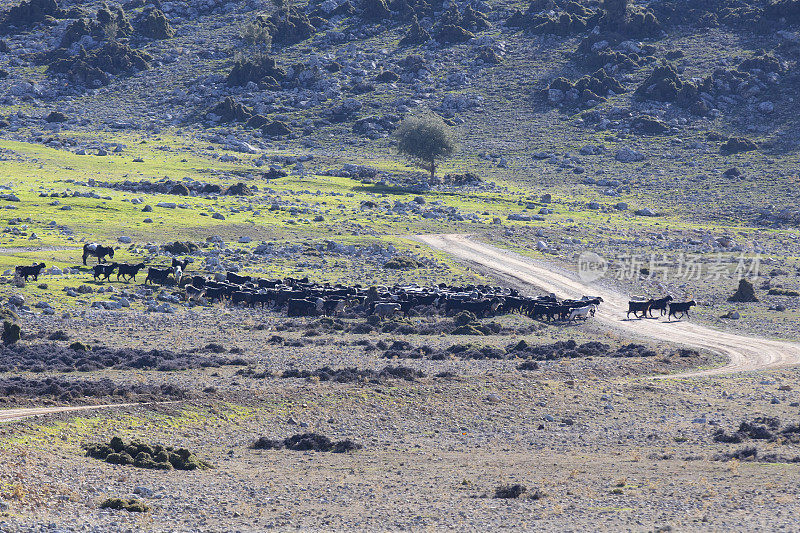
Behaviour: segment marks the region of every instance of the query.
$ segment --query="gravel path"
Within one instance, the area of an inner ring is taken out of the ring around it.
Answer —
[[[65,412],[93,410],[108,408],[116,408],[136,406],[142,406],[169,403],[175,402],[156,402],[154,403],[129,403],[76,406],[45,407],[25,408],[0,410],[0,422],[4,422],[19,420],[32,417]]]
[[[476,241],[465,235],[447,235],[420,235],[417,239],[430,246],[447,252],[474,265],[481,270],[512,277],[522,282],[537,286],[560,297],[576,298],[586,294],[603,297],[604,302],[600,307],[595,318],[600,322],[635,337],[678,343],[694,348],[707,350],[728,357],[729,363],[723,367],[673,375],[668,377],[690,377],[726,374],[737,372],[782,368],[800,365],[800,344],[745,336],[713,329],[683,320],[647,319],[626,320],[625,315],[628,308],[628,296],[598,284],[588,284],[578,280],[568,272],[556,268],[544,262],[520,256]]]

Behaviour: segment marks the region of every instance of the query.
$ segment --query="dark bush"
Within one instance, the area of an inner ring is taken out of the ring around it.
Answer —
[[[162,11],[158,9],[150,9],[144,13],[137,23],[137,29],[142,35],[149,38],[158,40],[167,39],[174,37],[175,33],[168,20]]]
[[[8,346],[16,344],[21,338],[21,327],[16,323],[12,322],[8,320],[3,320],[3,330],[0,338],[1,338],[3,345]]]
[[[411,22],[409,30],[400,42],[400,46],[411,46],[423,43],[428,41],[432,38],[428,31],[421,27],[415,14]]]
[[[239,103],[232,97],[229,96],[210,109],[210,113],[220,116],[222,122],[247,122],[253,115],[252,110]]]
[[[379,371],[368,369],[359,370],[355,368],[333,369],[326,366],[312,371],[294,369],[286,370],[281,374],[281,378],[298,378],[307,379],[315,377],[322,381],[330,381],[338,383],[366,382],[381,383],[389,379],[402,379],[408,381],[415,381],[416,379],[425,377],[424,373],[407,367],[399,366],[393,367],[388,365]]]
[[[512,499],[517,498],[527,491],[527,489],[524,485],[518,484],[511,485],[503,485],[496,488],[494,496],[495,498],[506,499]]]
[[[69,336],[62,330],[57,330],[48,335],[48,340],[55,341],[65,341],[69,340]]]
[[[284,448],[296,451],[311,451],[341,453],[345,453],[362,449],[363,445],[355,443],[349,439],[341,441],[335,442],[326,436],[314,433],[306,433],[304,434],[297,434],[282,440],[274,440],[263,437],[259,438],[252,446],[253,449],[259,449],[276,450]]]
[[[277,65],[274,59],[265,54],[261,54],[250,58],[241,57],[237,58],[231,71],[226,80],[227,85],[232,86],[241,86],[246,85],[250,82],[259,83],[265,83],[272,86],[285,78],[286,72]]]
[[[43,22],[49,17],[58,18],[64,18],[66,14],[58,5],[55,0],[29,0],[22,2],[18,5],[11,7],[0,27],[5,32],[9,32],[12,26],[18,31],[28,27],[36,23]]]
[[[725,154],[733,154],[743,152],[758,150],[758,145],[751,140],[743,137],[731,137],[721,146],[721,152]]]
[[[732,296],[728,298],[728,302],[758,302],[753,283],[743,278],[739,280],[739,285],[736,292]]]
[[[636,117],[631,123],[631,126],[643,133],[653,135],[666,133],[670,131],[670,127],[662,121],[653,117],[647,116]]]
[[[54,53],[53,58],[49,63],[48,72],[67,75],[72,82],[81,84],[90,87],[94,86],[107,85],[110,81],[109,74],[118,75],[128,75],[141,71],[149,69],[152,58],[149,54],[132,48],[128,45],[113,41],[107,41],[100,47],[87,52],[83,47],[76,56],[69,56],[66,51]]]
[[[61,402],[71,402],[77,399],[90,398],[114,398],[135,396],[137,401],[151,401],[167,399],[184,399],[187,395],[185,390],[169,384],[121,384],[105,378],[96,381],[78,380],[69,380],[59,377],[49,377],[42,379],[31,379],[19,376],[12,376],[5,378],[0,378],[0,395],[5,400],[12,401],[18,398],[37,398],[48,397]],[[44,371],[43,367],[33,367],[31,371],[38,372]]]
[[[150,510],[146,503],[140,500],[133,498],[128,499],[116,498],[108,498],[101,503],[100,508],[105,509],[124,510],[130,512],[146,512]]]
[[[164,470],[192,470],[213,468],[210,464],[197,458],[193,453],[184,448],[175,448],[158,444],[152,445],[135,442],[126,445],[120,437],[114,437],[108,445],[102,444],[90,444],[85,446],[87,456],[103,460],[112,464],[131,465],[141,468]]]
[[[49,123],[62,123],[67,121],[68,117],[63,113],[59,111],[54,111],[45,116],[45,121]]]
[[[242,364],[242,360],[218,356],[201,356],[191,353],[180,353],[167,350],[144,350],[125,348],[116,350],[102,347],[86,350],[86,346],[80,343],[74,343],[70,347],[66,347],[49,344],[8,346],[0,348],[0,372],[25,371],[38,367],[47,371],[89,371],[107,368],[154,370],[181,370]]]

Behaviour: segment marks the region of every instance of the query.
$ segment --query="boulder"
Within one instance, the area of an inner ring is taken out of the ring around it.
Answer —
[[[739,280],[738,290],[727,300],[731,302],[756,302],[759,300],[756,296],[753,284],[749,281],[743,278]]]
[[[647,158],[643,154],[628,147],[623,147],[615,153],[615,159],[620,162],[628,163],[633,162],[637,162],[645,160]]]

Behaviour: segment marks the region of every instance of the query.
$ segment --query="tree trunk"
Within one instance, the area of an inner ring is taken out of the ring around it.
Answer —
[[[431,158],[430,167],[431,180],[434,180],[435,178],[435,160]]]

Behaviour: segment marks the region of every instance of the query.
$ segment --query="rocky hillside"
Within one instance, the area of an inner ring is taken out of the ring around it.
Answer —
[[[184,136],[248,154],[278,148],[301,154],[324,154],[345,163],[394,159],[391,133],[404,116],[426,106],[460,129],[463,149],[450,166],[494,179],[568,189],[571,193],[600,198],[633,195],[665,207],[709,216],[703,204],[715,202],[715,216],[772,224],[796,224],[798,125],[795,109],[800,87],[796,66],[800,50],[800,1],[659,1],[625,6],[626,2],[534,0],[528,5],[501,1],[444,2],[417,0],[330,0],[275,6],[263,0],[170,2],[132,0],[123,4],[72,3],[66,0],[28,0],[5,5],[0,26],[0,99],[3,136],[79,151],[91,140],[110,141],[119,130]]]

